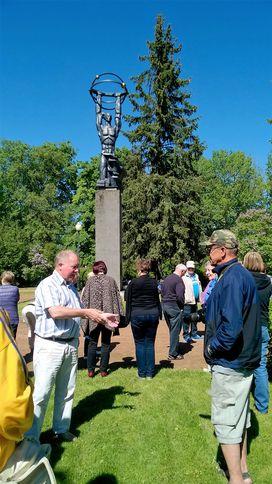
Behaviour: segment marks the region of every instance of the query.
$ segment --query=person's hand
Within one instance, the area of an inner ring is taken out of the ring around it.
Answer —
[[[97,323],[104,321],[104,320],[102,317],[102,311],[95,309],[90,308],[84,310],[85,312],[85,317],[88,319],[90,319]]]
[[[112,331],[114,331],[114,329],[118,327],[119,323],[118,319],[118,315],[110,313],[102,313],[101,316],[102,319],[103,317],[103,322],[106,328]]]

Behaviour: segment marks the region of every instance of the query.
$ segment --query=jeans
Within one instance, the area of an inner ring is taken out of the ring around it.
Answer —
[[[191,314],[196,312],[197,310],[197,304],[186,304],[184,305],[183,314],[183,336],[184,338],[189,337],[194,338],[197,334],[197,324],[189,319]],[[191,326],[191,330],[189,332],[189,330],[190,325]]]
[[[169,330],[170,339],[169,356],[177,357],[179,353],[179,337],[181,329],[182,321],[182,316],[180,308],[177,305],[163,304],[163,308],[164,316]]]
[[[33,425],[26,435],[35,438],[38,442],[46,410],[52,389],[55,383],[54,411],[53,416],[53,430],[57,433],[63,433],[69,430],[71,418],[73,399],[75,387],[78,358],[78,337],[68,342],[58,342],[44,339],[36,336],[35,339],[33,362],[35,381],[33,397],[34,407],[34,416]]]
[[[131,315],[131,326],[135,344],[137,365],[138,369],[138,373],[139,377],[153,377],[155,372],[155,351],[154,347],[158,323],[159,321],[159,316],[155,314],[149,314]]]
[[[109,360],[110,356],[110,344],[111,336],[112,332],[104,326],[99,323],[96,328],[91,331],[89,335],[89,342],[87,358],[87,365],[88,371],[93,371],[95,370],[97,354],[97,346],[100,333],[101,333],[101,351],[100,368],[100,372],[106,372],[108,369]]]
[[[267,360],[268,346],[270,338],[268,329],[266,326],[262,326],[262,339],[261,356],[261,360],[260,364],[258,368],[254,370],[253,393],[254,398],[255,406],[259,412],[264,413],[268,412],[269,397],[269,393],[268,374],[266,364],[267,364]]]

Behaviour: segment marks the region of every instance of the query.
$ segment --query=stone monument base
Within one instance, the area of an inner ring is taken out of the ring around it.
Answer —
[[[106,263],[108,270],[108,275],[112,276],[116,281],[121,290],[121,195],[120,190],[108,188],[106,189],[101,188],[96,192],[95,203],[95,232],[96,260],[102,260]]]

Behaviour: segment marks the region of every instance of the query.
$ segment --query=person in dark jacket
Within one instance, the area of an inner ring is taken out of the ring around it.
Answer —
[[[184,306],[185,285],[182,279],[187,270],[186,266],[183,264],[178,264],[173,273],[165,278],[162,284],[161,289],[163,309],[165,320],[169,329],[170,340],[168,360],[183,359],[183,355],[179,354],[179,339],[182,323],[182,310]]]
[[[262,342],[261,361],[259,367],[254,370],[253,389],[254,402],[257,410],[261,413],[268,413],[269,397],[269,388],[267,366],[266,368],[267,360],[268,346],[270,338],[268,329],[269,319],[269,303],[272,293],[272,286],[270,278],[265,273],[265,266],[261,255],[257,252],[251,251],[246,254],[244,258],[243,264],[251,273],[255,281],[260,300],[261,309],[261,313],[260,317],[262,334]]]
[[[10,271],[4,271],[1,276],[1,281],[2,285],[0,287],[0,306],[8,312],[10,319],[10,323],[13,333],[14,339],[16,338],[17,330],[19,322],[18,307],[18,303],[20,298],[19,294],[19,290],[15,283],[15,275]]]
[[[211,418],[215,428],[215,432],[227,464],[230,478],[229,482],[237,484],[252,484],[247,465],[247,429],[250,425],[249,397],[253,378],[253,372],[259,365],[261,354],[261,338],[260,307],[255,283],[253,277],[237,260],[238,248],[238,243],[234,234],[228,230],[215,230],[205,244],[208,248],[211,262],[215,267],[214,271],[218,276],[218,280],[207,302],[206,317],[206,327],[204,345],[204,353],[207,363],[211,365],[212,375],[212,385],[211,389],[212,403]]]
[[[158,289],[157,281],[149,276],[151,264],[149,260],[137,260],[136,267],[138,273],[138,277],[131,280],[127,288],[125,297],[126,301],[126,319],[131,322],[131,326],[135,344],[138,373],[139,378],[144,379],[152,379],[155,372],[155,341],[158,323],[162,315]]]

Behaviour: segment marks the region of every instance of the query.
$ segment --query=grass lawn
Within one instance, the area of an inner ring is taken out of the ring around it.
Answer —
[[[77,441],[56,446],[52,450],[51,460],[58,482],[73,484],[103,483],[128,484],[148,483],[219,484],[227,481],[216,471],[215,459],[218,447],[210,420],[210,400],[209,393],[210,375],[201,371],[187,371],[162,369],[152,381],[138,380],[135,368],[125,369],[120,368],[105,378],[97,376],[92,380],[88,379],[84,370],[79,371],[76,390],[71,430],[78,436]],[[252,411],[252,426],[249,436],[249,467],[256,484],[270,484],[272,475],[271,452],[271,441],[272,427],[271,414],[265,417]],[[52,399],[51,399],[45,422],[44,430],[50,429],[52,414]]]
[[[19,312],[19,316],[21,316],[21,313],[24,306],[30,301],[34,300],[35,296],[35,291],[36,287],[28,287],[26,288],[19,288],[20,296],[20,301],[18,306]]]

